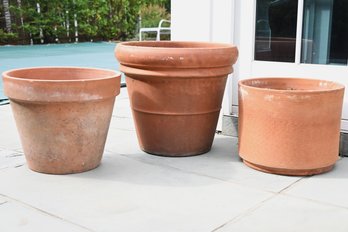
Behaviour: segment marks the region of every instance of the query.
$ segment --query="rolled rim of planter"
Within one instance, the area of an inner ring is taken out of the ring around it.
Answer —
[[[107,98],[118,96],[120,89],[116,86],[116,92],[114,84],[120,85],[119,81],[115,82],[115,78],[120,79],[122,73],[111,70],[95,68],[60,66],[50,66],[48,67],[33,67],[9,70],[3,73],[4,91],[9,98],[22,101],[39,102],[67,102],[90,101],[101,100]],[[44,84],[45,88],[41,88]]]
[[[222,76],[233,72],[232,65],[236,62],[238,55],[238,50],[236,46],[229,44],[205,42],[166,41],[149,41],[145,42],[124,42],[117,44],[115,51],[117,59],[121,62],[120,69],[125,73],[144,76],[161,76],[181,78],[195,77]],[[151,70],[147,70],[147,66],[151,66]],[[209,73],[204,69],[212,69]]]
[[[342,84],[332,81],[317,79],[295,78],[289,77],[262,77],[258,78],[246,79],[239,81],[239,86],[248,89],[253,89],[259,91],[271,92],[276,93],[287,94],[296,94],[311,93],[315,94],[316,93],[321,93],[340,90],[346,87]],[[296,89],[296,85],[298,85],[298,81],[301,81],[301,89]],[[279,84],[281,87],[274,88],[274,84]],[[308,88],[302,88],[305,82]]]

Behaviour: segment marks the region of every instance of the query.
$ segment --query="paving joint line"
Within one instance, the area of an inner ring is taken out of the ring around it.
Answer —
[[[287,193],[282,193],[284,192],[280,193],[280,195],[297,199],[304,200],[314,203],[322,205],[324,205],[337,208],[348,210],[348,207],[346,206],[339,205],[332,203],[318,200],[312,199],[305,197],[298,196]]]
[[[290,184],[284,188],[277,192],[270,192],[274,194],[274,195],[262,201],[255,206],[252,207],[240,214],[230,220],[218,227],[211,231],[214,232],[215,232],[219,230],[228,224],[233,223],[234,223],[249,215],[262,206],[264,203],[269,201],[278,196],[283,195],[288,195],[283,192],[292,187],[298,183],[306,177],[302,177]]]
[[[231,223],[234,223],[249,215],[262,206],[266,202],[274,198],[279,195],[277,193],[273,193],[275,194],[265,199],[253,206],[239,214],[223,224],[212,230],[211,232],[216,232],[218,231],[227,225]]]
[[[168,165],[164,164],[160,164],[158,165],[154,163],[147,161],[141,161],[139,160],[135,157],[131,157],[127,155],[122,153],[117,153],[120,155],[127,158],[134,160],[138,162],[143,162],[150,165],[163,167],[170,168],[177,171],[183,172],[187,174],[192,174],[198,176],[207,178],[220,181],[226,183],[233,185],[237,185],[237,186],[245,188],[250,189],[257,191],[269,193],[274,194],[278,194],[278,192],[274,191],[272,191],[261,188],[254,187],[249,185],[245,185],[239,182],[232,181],[230,180],[226,180],[216,177],[200,173],[186,170]]]
[[[56,215],[34,206],[22,201],[11,197],[4,194],[0,193],[0,197],[1,196],[10,200],[18,203],[23,205],[27,207],[35,210],[45,215],[47,215],[54,218],[58,219],[62,221],[78,227],[90,232],[95,232],[95,231],[82,225],[76,223],[62,217]],[[6,203],[8,202],[7,200]]]
[[[113,119],[114,118],[126,119],[133,120],[131,117],[125,116],[112,115]]]
[[[113,130],[118,130],[131,132],[135,131],[135,129],[131,129],[121,128],[116,127],[114,128],[110,128]]]
[[[270,197],[262,201],[255,206],[243,212],[242,214],[238,215],[227,222],[218,227],[211,231],[215,232],[219,230],[228,224],[233,223],[234,223],[249,215],[253,212],[259,208],[266,202],[278,196],[284,196],[302,200],[306,200],[313,203],[321,205],[324,205],[332,207],[339,208],[346,210],[348,210],[348,207],[338,205],[331,203],[321,201],[303,197],[301,197],[289,194],[285,192],[288,189],[298,184],[301,180],[311,178],[309,177],[301,177],[301,178],[297,180],[288,186],[284,188]]]
[[[304,177],[300,177],[299,179],[291,183],[290,184],[279,191],[276,193],[280,193],[279,194],[284,192],[289,189],[290,189],[294,186],[296,185],[301,181],[308,178]]]
[[[3,201],[5,202],[2,202],[1,201],[0,206],[5,204],[9,202],[7,201]]]

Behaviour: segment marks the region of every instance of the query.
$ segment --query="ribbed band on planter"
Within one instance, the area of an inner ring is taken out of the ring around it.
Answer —
[[[101,160],[114,104],[115,96],[119,94],[120,88],[120,73],[109,70],[86,68],[60,67],[41,67],[12,70],[3,73],[4,91],[10,100],[12,109],[23,147],[24,152],[29,168],[35,171],[54,174],[63,174],[87,171],[98,166]]]
[[[236,62],[238,54],[237,48],[231,45],[225,44],[190,42],[126,42],[118,44],[115,50],[115,54],[120,63],[120,68],[126,75],[127,87],[132,109],[140,147],[146,152],[157,155],[172,156],[186,156],[202,154],[211,149],[224,91],[227,75],[233,71],[232,65]]]
[[[344,90],[344,85],[328,81],[321,80],[290,78],[258,78],[239,81],[239,153],[241,157],[248,166],[266,172],[288,175],[313,175],[331,170],[339,156],[339,147],[340,127]]]

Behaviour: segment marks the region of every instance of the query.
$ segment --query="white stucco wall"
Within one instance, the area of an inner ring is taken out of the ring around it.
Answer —
[[[172,7],[171,11],[172,17],[172,40],[202,41],[206,41],[223,42],[228,43],[233,42],[234,13],[234,0],[190,0],[186,1],[180,0],[172,0]]]
[[[171,5],[172,25],[171,23],[172,30],[171,39],[178,41],[205,41],[227,43],[234,43],[234,22],[235,0],[229,0],[172,0]],[[233,81],[233,75],[230,75],[227,81],[223,103],[223,109],[221,114],[232,114],[232,99],[233,95],[232,86],[237,81]],[[218,129],[221,129],[221,116],[218,125]]]
[[[210,26],[211,19],[210,10],[211,0],[172,0],[171,5],[171,25],[172,29],[171,38],[172,40],[199,41],[210,41],[210,32],[211,24]]]
[[[339,82],[348,86],[348,66],[305,64],[300,63],[302,27],[302,13],[298,15],[297,43],[295,63],[254,61],[254,35],[256,4],[256,0],[172,0],[172,40],[201,41],[232,43],[239,47],[239,55],[237,63],[234,67],[234,73],[229,78],[226,88],[223,104],[223,114],[227,115],[232,114],[238,114],[238,80],[254,77],[297,77],[332,80]],[[348,131],[348,94],[345,95],[342,118],[342,129]],[[303,0],[299,0],[298,8],[298,12],[303,12]],[[219,124],[218,129],[222,126]]]

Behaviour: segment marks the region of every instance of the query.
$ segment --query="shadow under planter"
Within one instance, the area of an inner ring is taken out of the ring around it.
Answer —
[[[38,172],[54,174],[64,174],[81,172],[89,170],[98,166],[102,157],[116,95],[120,93],[120,73],[109,70],[86,68],[60,67],[40,67],[6,71],[3,75],[3,80],[5,93],[9,98],[27,162],[30,169]]]
[[[238,52],[236,47],[228,44],[189,42],[159,41],[155,42],[131,42],[119,43],[115,50],[115,54],[120,63],[120,70],[125,72],[128,92],[139,142],[141,149],[148,153],[166,156],[185,156],[196,155],[208,152],[211,148],[214,137],[227,77],[233,70],[232,66],[236,61]]]
[[[255,169],[272,173],[288,175],[313,175],[331,170],[339,156],[340,125],[344,92],[344,85],[328,81],[320,80],[289,78],[260,78],[243,80],[239,82],[239,153],[245,164]]]

